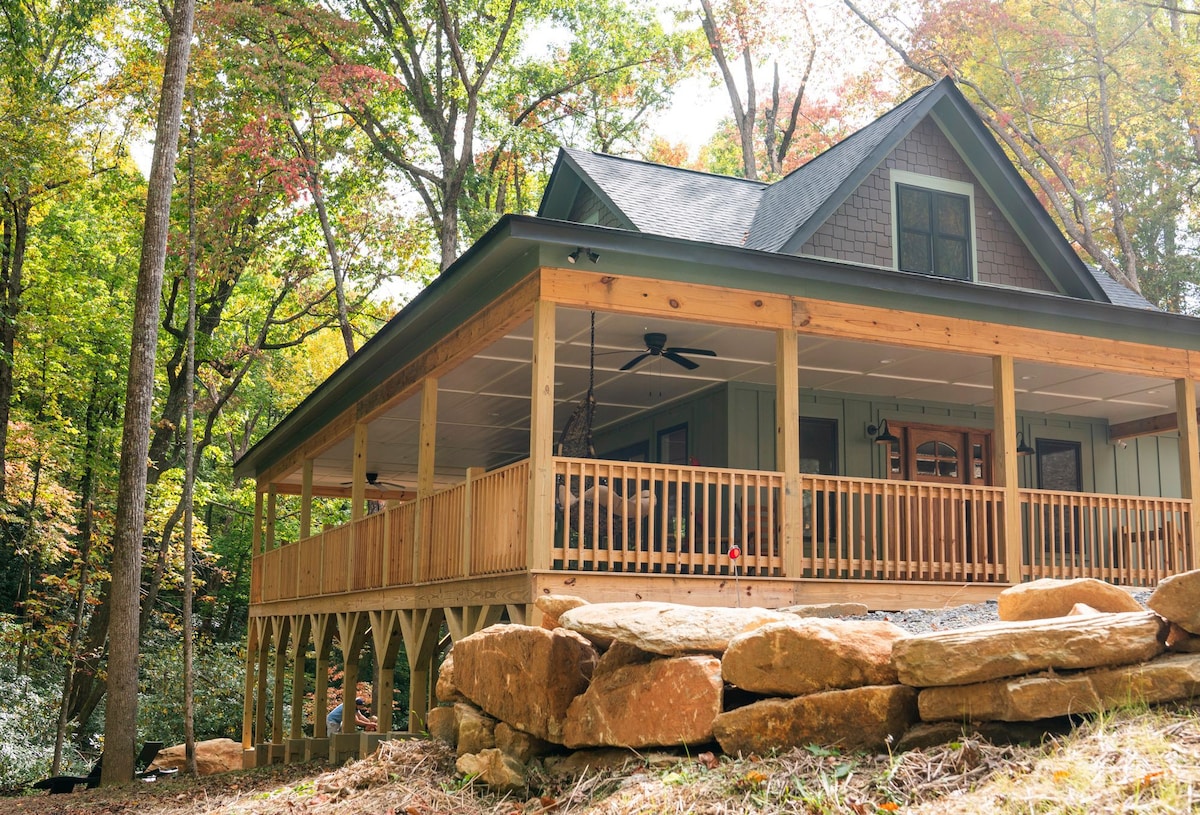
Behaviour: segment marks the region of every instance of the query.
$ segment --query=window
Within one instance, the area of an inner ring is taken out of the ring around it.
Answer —
[[[658,432],[658,461],[663,464],[688,465],[688,438],[687,425],[683,424]]]
[[[813,474],[838,475],[838,423],[836,419],[813,418],[804,417],[800,421],[801,472]]]
[[[1082,492],[1081,443],[1048,439],[1037,439],[1036,444],[1038,483],[1040,489]]]
[[[974,263],[972,186],[968,183],[894,170],[892,174],[895,202],[894,217],[896,265],[901,270],[965,280],[972,280]]]

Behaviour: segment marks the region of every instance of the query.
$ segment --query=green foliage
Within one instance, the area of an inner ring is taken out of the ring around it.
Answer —
[[[143,640],[139,700],[139,733],[143,739],[160,740],[167,744],[182,743],[184,739],[183,700],[183,671],[180,633],[172,622],[172,626],[153,631]],[[244,650],[240,643],[220,643],[201,635],[196,641],[195,688],[195,727],[197,740],[222,737],[240,739],[242,721]]]

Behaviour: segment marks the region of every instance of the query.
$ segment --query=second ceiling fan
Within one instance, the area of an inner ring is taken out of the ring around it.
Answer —
[[[713,350],[683,347],[666,347],[667,337],[666,333],[651,332],[644,335],[645,348],[644,352],[630,360],[621,367],[620,371],[628,371],[649,357],[661,357],[669,360],[688,370],[693,370],[699,367],[698,363],[687,358],[684,354],[714,357],[718,356]]]

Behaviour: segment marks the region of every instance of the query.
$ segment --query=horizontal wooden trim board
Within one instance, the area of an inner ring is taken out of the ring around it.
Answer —
[[[1190,352],[1119,340],[861,305],[671,281],[656,280],[559,268],[542,268],[542,296],[564,305],[657,316],[675,317],[756,328],[795,328],[799,333],[909,347],[985,355],[1010,354],[1014,359],[1056,363],[1081,368],[1169,378],[1200,378],[1200,365],[1193,364]]]

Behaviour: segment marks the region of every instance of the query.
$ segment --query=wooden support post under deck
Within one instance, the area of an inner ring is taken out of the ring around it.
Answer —
[[[343,709],[342,713],[341,732],[345,734],[357,733],[357,726],[355,720],[358,673],[361,650],[365,633],[367,616],[362,612],[343,612],[337,614],[337,620],[339,643],[343,658],[344,670],[342,700]]]
[[[271,484],[268,489],[266,505],[266,514],[264,536],[264,546],[267,551],[273,550],[279,546],[276,537],[277,500],[278,496],[275,485]]]
[[[1198,434],[1195,386],[1191,379],[1181,377],[1175,383],[1179,436],[1180,476],[1183,497],[1191,501],[1190,520],[1190,550],[1187,554],[1188,562],[1180,564],[1181,569],[1200,569],[1200,438]]]
[[[289,739],[303,739],[303,715],[304,699],[307,683],[305,668],[305,656],[309,633],[309,622],[306,615],[290,615],[289,624],[292,635],[292,688]]]
[[[376,675],[372,697],[372,701],[377,717],[377,732],[385,733],[393,731],[392,715],[393,711],[395,665],[402,640],[398,620],[400,612],[393,610],[369,611],[376,670]]]
[[[311,624],[316,660],[314,686],[314,717],[313,726],[314,738],[323,739],[328,737],[326,722],[328,711],[328,697],[329,659],[332,639],[331,614],[314,614],[311,618]]]
[[[430,699],[429,689],[435,653],[443,617],[442,609],[431,609],[399,610],[399,622],[410,670],[410,686],[407,731],[420,732],[426,728]]]
[[[553,302],[539,301],[534,305],[530,437],[530,458],[527,515],[527,544],[526,565],[529,570],[548,570],[551,566],[554,523],[554,476],[553,465],[555,337],[555,306]]]
[[[803,549],[803,530],[800,470],[798,357],[798,335],[794,329],[781,329],[776,332],[776,470],[783,474],[783,485],[780,510],[782,516],[781,535],[783,574],[788,577],[798,577],[802,571]]]
[[[256,681],[255,669],[257,661],[257,651],[260,646],[256,622],[252,619],[248,621],[247,636],[247,646],[245,662],[243,719],[242,726],[242,747],[244,751],[252,749],[255,743],[253,730],[254,726],[254,700]]]
[[[267,674],[270,652],[268,631],[270,631],[269,618],[259,618],[255,621],[259,627],[260,642],[258,668],[255,734],[256,744],[264,742],[266,738],[267,726]]]
[[[271,728],[271,740],[273,744],[283,744],[284,740],[284,689],[287,670],[287,664],[289,627],[287,618],[273,617],[275,647],[274,654]]]
[[[1011,355],[993,356],[994,443],[993,460],[993,479],[995,486],[1004,488],[1004,508],[1003,541],[999,541],[1005,554],[1005,580],[1015,585],[1022,581],[1022,537],[1017,454],[1014,361]]]
[[[314,461],[310,458],[306,458],[303,463],[302,474],[301,499],[299,525],[299,538],[302,540],[311,536],[313,488],[313,473]]]

